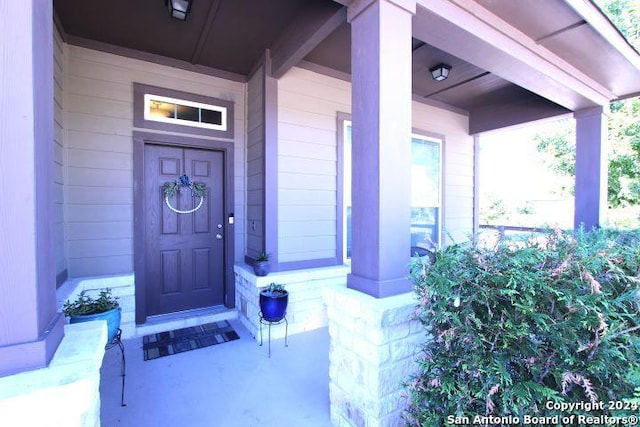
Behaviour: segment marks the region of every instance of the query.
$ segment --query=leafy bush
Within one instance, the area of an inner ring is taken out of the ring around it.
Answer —
[[[100,291],[98,297],[94,298],[86,294],[87,290],[84,290],[80,293],[75,301],[66,301],[63,306],[63,312],[67,317],[77,315],[89,315],[101,313],[117,308],[119,305],[117,298],[112,295],[111,289],[107,288]]]
[[[520,417],[520,425],[524,415],[537,416],[568,415],[546,403],[610,401],[633,397],[637,385],[629,373],[640,364],[640,317],[638,313],[640,272],[640,233],[623,233],[602,230],[574,235],[556,231],[541,239],[516,243],[504,241],[489,249],[466,244],[455,244],[438,251],[432,265],[416,259],[412,265],[412,274],[420,303],[416,314],[430,338],[419,357],[420,374],[405,383],[411,399],[405,419],[411,426],[430,426],[445,425],[448,416],[466,416],[473,421],[475,416]],[[587,407],[570,413],[594,416],[609,412]]]

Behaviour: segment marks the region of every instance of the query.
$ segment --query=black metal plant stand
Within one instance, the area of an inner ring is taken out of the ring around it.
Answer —
[[[259,313],[260,333],[260,346],[264,345],[263,344],[262,325],[268,325],[268,345],[269,351],[268,349],[269,358],[271,355],[271,326],[280,324],[285,323],[285,347],[288,347],[287,337],[288,335],[288,322],[286,318],[286,312],[283,318],[277,321],[272,321],[266,320],[263,316],[262,312]]]
[[[118,327],[115,337],[105,346],[105,350],[108,350],[117,346],[121,349],[121,376],[122,380],[121,395],[121,406],[127,406],[124,402],[125,381],[126,367],[125,350],[124,345],[121,339],[122,330]]]

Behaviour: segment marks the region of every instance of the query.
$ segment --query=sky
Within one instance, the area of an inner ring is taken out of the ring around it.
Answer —
[[[503,224],[530,226],[549,224],[571,224],[573,220],[573,202],[570,198],[562,200],[559,196],[552,194],[556,178],[543,163],[541,157],[537,151],[534,137],[548,122],[542,122],[533,125],[489,133],[480,137],[479,173],[480,177],[479,190],[481,207],[490,197],[502,199],[506,205],[521,206],[527,201],[534,203],[534,217],[521,224]]]
[[[481,194],[492,193],[504,199],[515,200],[548,198],[553,177],[542,161],[536,149],[536,144],[533,140],[538,128],[534,126],[508,131],[496,132],[482,136],[480,140],[480,188]]]

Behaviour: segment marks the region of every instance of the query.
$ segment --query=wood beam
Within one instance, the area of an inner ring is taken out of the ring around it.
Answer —
[[[414,37],[542,96],[566,108],[573,110],[599,105],[605,105],[616,96],[609,90],[549,50],[538,44],[516,28],[476,3],[457,0],[417,0],[418,10],[414,19],[413,32]]]
[[[66,40],[68,44],[109,53],[143,61],[145,61],[198,73],[244,83],[247,79],[245,75],[231,72],[189,62],[152,53],[110,44],[94,40],[84,38],[68,34]]]
[[[274,44],[272,59],[271,75],[276,78],[280,78],[290,69],[297,64],[326,38],[348,20],[345,6],[338,9],[333,5],[324,3],[314,3],[314,6],[308,8],[303,15],[285,30]]]
[[[52,101],[54,97],[53,6],[51,1],[30,0],[21,2],[2,2],[0,17],[0,117],[0,191],[3,195],[3,201],[0,205],[0,339],[0,377],[45,366],[49,363],[64,335],[64,317],[57,312],[55,279],[54,210],[54,154],[52,141],[54,137],[54,110]],[[23,191],[16,191],[14,181],[9,177],[18,177]]]
[[[595,4],[590,0],[565,0],[571,7],[609,43],[617,50],[631,63],[638,69],[640,69],[640,54],[636,50]]]
[[[191,63],[194,64],[198,63],[200,58],[201,53],[205,45],[211,31],[219,10],[222,0],[214,0],[211,4],[205,23],[201,31],[195,48],[191,58]]]
[[[517,125],[525,123],[529,123],[568,114],[570,111],[541,97],[531,94],[527,95],[523,94],[520,99],[509,102],[503,102],[496,104],[484,105],[471,111],[469,117],[469,133],[475,135],[485,132]]]
[[[406,270],[407,260],[410,256],[411,154],[411,86],[412,72],[411,21],[413,17],[409,1],[399,5],[396,1],[373,0],[349,10],[352,33],[352,191],[352,246],[351,273],[347,278],[347,286],[377,298],[382,298],[411,291]]]

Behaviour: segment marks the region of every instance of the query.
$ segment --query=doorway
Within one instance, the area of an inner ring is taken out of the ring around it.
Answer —
[[[135,224],[136,245],[134,249],[136,274],[136,323],[144,323],[147,317],[221,305],[233,308],[233,282],[229,283],[233,254],[232,248],[233,235],[229,205],[228,150],[213,147],[212,141],[165,135],[142,138],[136,146],[136,175],[134,193],[137,202]],[[185,186],[180,186],[180,191],[168,197],[163,190],[164,183],[173,183],[184,175],[188,176],[190,181],[206,185],[206,192],[202,199]]]

